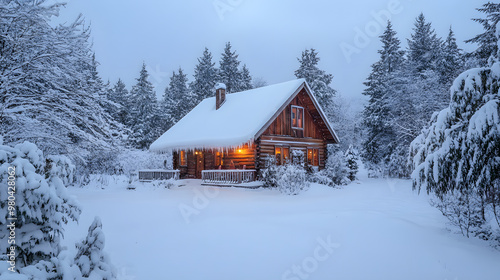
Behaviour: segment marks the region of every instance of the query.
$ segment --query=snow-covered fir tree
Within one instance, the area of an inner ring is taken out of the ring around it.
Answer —
[[[129,109],[130,105],[129,98],[130,98],[129,93],[124,83],[120,78],[116,83],[113,88],[108,91],[108,99],[116,104],[117,104],[117,110],[112,113],[112,117],[119,122],[127,126],[130,120],[129,117]]]
[[[193,95],[197,100],[196,104],[206,98],[214,96],[215,93],[214,88],[218,75],[218,70],[215,66],[215,62],[212,62],[212,55],[206,47],[201,58],[198,58],[198,63],[194,70],[194,80],[189,84],[189,88]]]
[[[479,65],[483,67],[488,66],[488,60],[492,55],[496,55],[498,49],[497,45],[496,30],[498,22],[500,22],[500,4],[496,3],[488,2],[480,8],[476,9],[480,12],[485,14],[485,18],[476,18],[472,20],[482,25],[484,32],[464,42],[468,43],[479,44],[479,47],[469,55],[476,59],[478,61]]]
[[[114,268],[111,263],[107,254],[103,251],[105,243],[104,233],[102,231],[102,224],[99,217],[95,217],[94,221],[89,228],[88,234],[86,238],[76,244],[77,252],[75,259],[75,264],[79,267],[83,278],[109,280],[116,279],[116,273]]]
[[[408,149],[411,142],[419,133],[433,112],[438,111],[445,107],[449,99],[444,93],[450,84],[449,76],[453,71],[451,62],[445,69],[443,60],[445,56],[460,58],[460,53],[453,34],[449,34],[447,42],[443,44],[432,28],[431,24],[425,21],[425,17],[421,14],[416,20],[414,29],[408,42],[409,46],[406,60],[399,46],[400,44],[390,22],[381,38],[383,46],[379,52],[382,58],[372,66],[372,72],[365,84],[367,88],[364,93],[370,97],[369,101],[364,110],[364,124],[366,131],[366,138],[363,144],[363,158],[368,168],[385,176],[400,177],[408,177],[410,171],[407,165]],[[394,57],[391,61],[387,62],[387,57]]]
[[[225,83],[227,92],[237,92],[241,91],[240,87],[242,84],[242,74],[239,68],[240,62],[238,59],[238,54],[236,54],[236,51],[232,51],[232,47],[230,42],[227,42],[221,57],[219,64],[219,73],[218,82]]]
[[[326,73],[324,70],[319,69],[318,64],[320,60],[318,53],[315,49],[306,49],[298,60],[300,64],[298,69],[294,72],[297,78],[304,78],[311,88],[316,98],[324,110],[329,120],[333,120],[335,115],[334,110],[334,102],[333,98],[337,92],[330,86],[334,75]]]
[[[181,118],[185,116],[189,111],[197,105],[197,101],[194,93],[189,90],[187,84],[188,80],[186,75],[180,67],[177,73],[174,71],[171,76],[169,86],[165,90],[163,98],[163,102],[162,106],[166,114],[170,115],[174,123],[178,122]]]
[[[436,34],[430,22],[426,22],[425,16],[422,12],[417,18],[410,39],[408,39],[408,60],[417,72],[421,72],[427,70],[438,70],[438,62],[442,56],[442,41]]]
[[[464,56],[462,50],[458,46],[456,41],[455,34],[450,26],[449,34],[444,42],[442,52],[443,50],[441,62],[439,66],[440,74],[442,82],[451,86],[451,84],[456,77],[463,71],[464,63]]]
[[[159,108],[155,92],[152,84],[149,80],[149,75],[146,69],[145,63],[143,63],[137,82],[132,88],[130,92],[129,120],[127,122],[132,132],[130,139],[133,146],[140,149],[145,149],[156,139],[161,135],[164,131],[161,125],[162,122]]]
[[[88,158],[92,158],[92,150],[107,149],[118,142],[117,136],[121,135],[121,128],[103,108],[103,84],[96,71],[96,64],[89,42],[90,31],[80,16],[71,24],[53,27],[49,19],[57,15],[63,4],[49,4],[45,1],[0,1],[0,14],[9,16],[0,16],[1,41],[0,86],[0,128],[6,143],[20,143],[26,140],[37,143],[43,151],[53,154],[66,154],[79,166],[83,166]]]
[[[0,145],[0,223],[4,226],[0,227],[0,239],[6,241],[10,231],[5,225],[11,222],[7,218],[13,216],[17,217],[15,221],[16,243],[11,245],[15,247],[17,271],[24,274],[23,270],[39,270],[40,275],[44,275],[49,277],[38,276],[38,279],[49,279],[54,274],[54,270],[57,263],[53,263],[61,250],[60,240],[64,232],[64,225],[71,221],[77,221],[81,211],[72,197],[68,194],[63,182],[73,180],[69,177],[73,172],[74,166],[65,164],[68,160],[53,160],[51,166],[47,166],[43,153],[35,144],[24,142],[13,147]],[[11,174],[16,177],[15,191],[16,201],[15,211],[9,211],[8,206],[8,178]],[[0,242],[0,249],[1,254],[6,254],[10,245],[6,242]]]
[[[500,227],[500,212],[498,207],[500,203],[500,164],[497,159],[500,154],[500,95],[498,91],[500,83],[500,64],[498,59],[500,54],[496,54],[489,59],[491,66],[486,68],[471,69],[458,76],[451,89],[451,101],[448,107],[432,116],[431,122],[411,144],[411,162],[413,169],[412,177],[414,188],[423,189],[436,194],[439,200],[436,205],[452,223],[458,226],[467,237],[471,234],[479,236],[484,239],[495,239],[500,242],[500,232],[492,231],[489,225],[492,217]]]
[[[393,83],[397,82],[395,78],[401,70],[404,62],[404,51],[401,50],[400,43],[390,21],[389,21],[386,29],[380,37],[382,44],[382,48],[377,52],[381,55],[379,61],[372,65],[372,71],[364,84],[367,88],[364,90],[363,94],[369,97],[368,103],[365,107],[363,112],[365,133],[365,140],[363,143],[363,157],[369,168],[373,168],[373,165],[377,165],[386,160],[392,152],[392,144],[395,140],[395,133],[391,124],[392,122],[388,101],[391,97],[389,91]]]
[[[244,64],[241,71],[241,80],[239,88],[239,91],[243,91],[248,90],[253,88],[252,79],[250,72],[246,65],[247,64]]]

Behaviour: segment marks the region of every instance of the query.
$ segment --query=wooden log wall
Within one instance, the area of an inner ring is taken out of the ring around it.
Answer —
[[[325,167],[326,151],[326,141],[321,139],[305,138],[297,138],[286,136],[277,136],[263,135],[258,139],[259,147],[257,150],[257,154],[258,162],[257,164],[258,168],[264,168],[265,164],[266,156],[275,156],[275,147],[280,146],[287,147],[291,149],[295,148],[302,149],[318,149],[319,155],[319,168],[322,169]]]

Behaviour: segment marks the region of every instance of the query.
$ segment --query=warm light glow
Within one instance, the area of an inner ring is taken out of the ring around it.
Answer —
[[[240,149],[237,151],[240,153],[243,151]]]

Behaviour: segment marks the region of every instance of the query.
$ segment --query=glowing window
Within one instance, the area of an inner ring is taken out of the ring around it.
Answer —
[[[289,161],[289,155],[290,157],[289,149],[288,147],[276,146],[275,148],[276,164],[279,165],[284,164]]]
[[[217,167],[223,165],[223,153],[221,152],[216,152],[215,157],[215,164]]]
[[[180,151],[179,156],[179,160],[180,166],[186,166],[187,164],[187,155],[185,151]]]
[[[319,166],[319,149],[308,149],[307,154],[307,161],[309,165],[314,166]]]

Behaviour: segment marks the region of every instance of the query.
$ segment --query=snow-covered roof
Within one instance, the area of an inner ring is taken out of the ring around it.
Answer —
[[[282,83],[231,94],[227,94],[225,103],[217,111],[215,97],[206,98],[184,117],[154,142],[150,145],[150,150],[156,152],[166,152],[172,150],[197,149],[214,149],[239,147],[254,140],[271,118],[275,116],[278,112],[303,86],[308,86],[303,78]],[[334,133],[327,121],[325,121],[330,130]],[[317,109],[322,113],[321,108]]]

